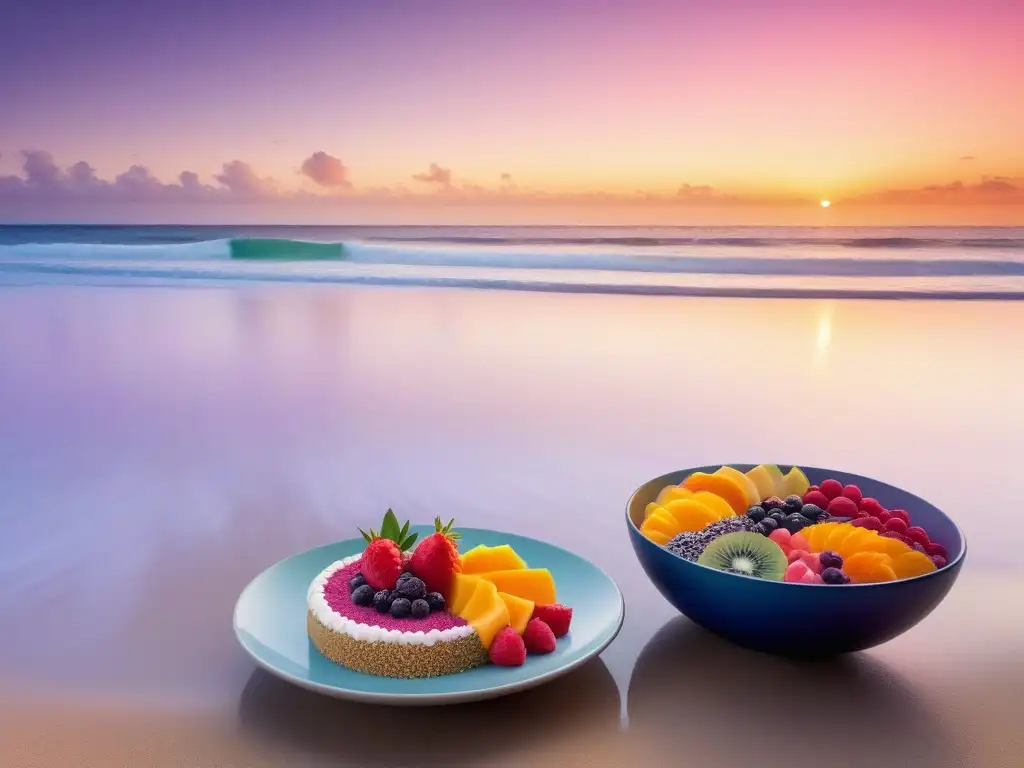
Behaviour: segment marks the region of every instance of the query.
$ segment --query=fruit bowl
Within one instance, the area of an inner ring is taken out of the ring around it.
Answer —
[[[890,508],[903,508],[947,550],[946,564],[924,575],[874,583],[847,584],[839,587],[764,579],[715,569],[680,556],[640,533],[647,508],[667,486],[681,484],[694,473],[716,473],[718,465],[680,470],[653,479],[638,488],[629,500],[625,519],[633,548],[644,570],[661,594],[689,619],[736,644],[759,651],[788,656],[828,656],[868,649],[896,637],[920,622],[942,601],[957,579],[966,554],[966,541],[960,528],[941,510],[907,491],[870,478],[839,471],[801,466],[808,482],[817,485],[829,478],[858,486],[865,496],[883,500]],[[754,469],[754,465],[728,464],[743,474]]]

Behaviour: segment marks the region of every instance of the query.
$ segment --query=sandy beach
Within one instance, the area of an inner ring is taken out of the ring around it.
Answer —
[[[959,520],[971,545],[965,576],[948,602],[989,622],[993,657],[1022,630],[998,608],[1015,593],[1003,575],[1017,573],[1024,544],[1015,485],[1024,451],[1024,413],[1018,405],[1023,364],[1013,341],[1024,326],[1024,303],[693,299],[318,286],[231,287],[0,287],[0,591],[0,706],[39,736],[18,746],[41,765],[59,740],[26,711],[14,692],[60,690],[62,700],[130,697],[188,711],[233,708],[253,681],[252,666],[234,644],[229,615],[236,595],[252,576],[283,556],[351,534],[390,507],[420,522],[441,514],[468,525],[532,533],[586,554],[621,583],[628,605],[626,628],[603,658],[625,704],[638,651],[674,612],[645,580],[628,547],[622,505],[636,485],[670,469],[721,462],[770,461],[840,468],[884,479],[925,496]],[[968,653],[948,642],[963,616],[944,606],[914,632],[871,655],[933,674]],[[929,635],[942,629],[945,655],[929,654]]]

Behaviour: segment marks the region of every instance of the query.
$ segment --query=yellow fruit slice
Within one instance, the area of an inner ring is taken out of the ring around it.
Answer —
[[[838,551],[838,549],[847,536],[851,534],[856,528],[848,524],[839,524],[830,532],[826,538],[823,551]]]
[[[454,615],[459,615],[468,603],[472,596],[480,579],[479,575],[467,575],[459,573],[453,575],[450,600],[448,608]]]
[[[660,546],[665,546],[674,537],[657,530],[647,530],[641,529],[641,533],[647,538]]]
[[[479,545],[463,554],[460,559],[463,574],[474,574],[498,570],[526,569],[527,564],[514,550],[510,545],[500,545],[492,547],[485,545]]]
[[[700,491],[692,495],[692,500],[695,501],[708,509],[720,519],[728,517],[736,516],[736,512],[732,509],[726,501],[719,496],[706,491]]]
[[[876,536],[878,536],[868,529],[857,527],[839,543],[836,550],[844,559],[862,550],[863,545]]]
[[[698,472],[689,476],[684,482],[683,486],[695,492],[708,491],[723,498],[738,515],[744,513],[748,507],[746,503],[746,494],[742,487],[734,480],[725,476]]]
[[[783,499],[786,495],[784,492],[784,481],[782,472],[777,465],[760,465],[770,477],[772,485],[773,491],[772,495],[778,496]]]
[[[743,489],[747,499],[747,507],[757,504],[762,500],[755,483],[743,473],[730,466],[723,466],[713,474],[724,476],[734,480]]]
[[[655,511],[663,509],[661,505],[655,502],[650,502],[646,507],[644,517],[645,520],[652,515]]]
[[[509,614],[509,620],[508,624],[513,627],[518,634],[523,635],[527,624],[531,619],[534,608],[535,602],[506,593],[498,591],[497,595],[504,602]]]
[[[657,511],[645,520],[641,528],[641,532],[657,531],[665,534],[671,537],[679,533],[682,529],[676,518],[664,511]]]
[[[764,465],[759,465],[746,473],[746,476],[755,484],[760,498],[762,500],[776,494],[776,489],[771,475]]]
[[[854,583],[874,583],[895,580],[896,576],[892,568],[893,559],[885,554],[870,552],[856,552],[844,561],[843,569]]]
[[[532,569],[501,571],[481,574],[481,578],[490,581],[496,586],[497,590],[544,605],[557,603],[555,582],[549,570],[545,568],[530,568]]]
[[[813,525],[803,529],[801,532],[809,542],[812,552],[820,553],[826,551],[825,546],[828,535],[840,524],[836,522],[828,522]]]
[[[688,498],[693,495],[691,491],[676,485],[668,485],[659,494],[655,503],[663,506],[668,503],[674,500]]]
[[[928,574],[936,570],[934,562],[925,554],[919,551],[911,549],[911,550],[893,559],[892,568],[897,578],[904,579]]]
[[[912,551],[910,547],[899,540],[882,536],[877,536],[863,545],[860,551],[876,552],[888,555],[894,559],[907,552]]]
[[[499,599],[491,607],[488,612],[478,616],[473,621],[466,621],[475,629],[483,647],[488,649],[499,631],[510,624],[510,617],[509,612],[504,602]]]
[[[665,509],[672,514],[678,526],[677,532],[686,531],[698,531],[720,519],[712,510],[691,499],[672,501]]]
[[[783,480],[782,495],[786,496],[791,495],[797,495],[802,497],[809,489],[810,483],[804,472],[799,467],[792,467],[789,473],[784,476]]]

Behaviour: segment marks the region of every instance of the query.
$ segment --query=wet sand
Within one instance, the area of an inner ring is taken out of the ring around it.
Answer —
[[[1024,593],[1016,480],[1024,453],[1024,413],[1019,404],[1024,303],[693,299],[370,288],[253,286],[136,288],[52,286],[0,288],[0,720],[0,765],[57,765],[73,751],[85,765],[376,764],[434,764],[407,744],[377,748],[367,741],[381,713],[301,693],[254,670],[231,636],[230,609],[245,582],[275,560],[375,523],[387,507],[421,522],[441,513],[465,523],[540,536],[588,555],[619,582],[628,603],[624,632],[587,674],[491,705],[423,715],[448,742],[475,728],[476,765],[563,764],[570,754],[613,766],[635,759],[640,745],[662,760],[683,740],[712,739],[701,759],[744,760],[736,741],[708,726],[729,707],[695,666],[678,667],[680,650],[742,666],[751,658],[678,622],[633,559],[622,523],[622,507],[633,487],[656,474],[690,465],[763,460],[837,467],[899,484],[934,501],[961,522],[971,547],[965,574],[941,609],[905,637],[809,678],[808,700],[830,685],[907,728],[885,736],[932,765],[1013,765],[1023,746],[1011,714],[1022,693],[1024,626],[1012,608]],[[830,765],[886,754],[822,739],[819,747],[836,753]],[[657,718],[686,699],[710,702],[667,724]],[[806,673],[765,660],[776,682]],[[651,686],[651,669],[673,669],[669,682]],[[751,702],[770,708],[766,691],[758,690]]]

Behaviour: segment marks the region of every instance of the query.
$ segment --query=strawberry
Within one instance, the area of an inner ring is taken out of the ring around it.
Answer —
[[[535,618],[530,620],[525,629],[523,639],[526,649],[531,654],[545,654],[553,652],[556,647],[556,638],[550,627],[540,619]]]
[[[367,584],[375,590],[392,589],[403,569],[403,554],[417,539],[417,534],[408,534],[409,521],[401,527],[392,509],[388,509],[384,517],[379,533],[371,528],[369,534],[359,529],[363,537],[368,543],[360,559],[360,570]]]
[[[489,649],[489,657],[492,663],[502,666],[521,666],[526,660],[526,649],[523,638],[518,635],[513,627],[507,626],[496,634]]]
[[[444,525],[439,517],[434,520],[435,532],[423,539],[413,552],[410,564],[410,571],[425,583],[427,592],[438,592],[448,598],[453,576],[462,571],[456,542],[462,535],[452,529],[454,518]]]
[[[572,617],[572,608],[558,604],[552,604],[548,605],[535,605],[532,615],[532,619],[540,619],[550,627],[556,638],[564,636],[569,630]]]

